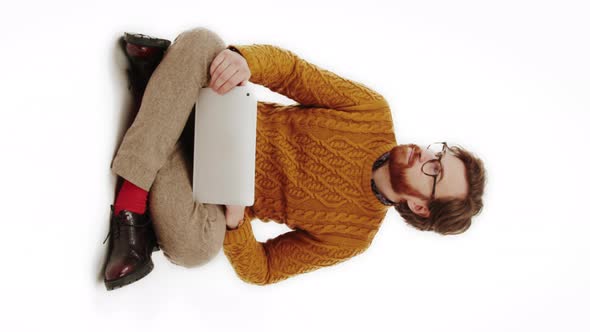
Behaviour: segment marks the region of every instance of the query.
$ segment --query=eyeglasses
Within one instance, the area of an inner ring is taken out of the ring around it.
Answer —
[[[434,182],[431,197],[432,200],[434,200],[435,191],[437,180],[437,178],[442,171],[442,167],[441,160],[448,148],[447,142],[437,142],[432,144],[428,145],[427,150],[431,151],[436,157],[436,159],[429,160],[423,164],[421,169],[424,174],[430,176],[434,178]]]

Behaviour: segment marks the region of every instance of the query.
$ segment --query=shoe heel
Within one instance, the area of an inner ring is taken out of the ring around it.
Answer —
[[[152,36],[136,33],[131,33],[125,32],[123,38],[127,43],[134,44],[139,46],[150,47],[160,48],[165,50],[171,45],[171,41],[165,39],[153,37]]]

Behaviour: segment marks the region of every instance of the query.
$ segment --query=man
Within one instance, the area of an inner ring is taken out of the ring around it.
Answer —
[[[111,240],[105,275],[108,290],[136,281],[151,271],[151,252],[159,245],[166,257],[173,263],[188,267],[203,265],[222,248],[240,278],[247,282],[260,285],[275,283],[295,275],[342,262],[365,251],[370,245],[384,218],[389,206],[394,206],[410,225],[422,230],[430,230],[445,234],[457,234],[465,231],[471,223],[471,217],[481,210],[485,172],[481,161],[460,147],[449,147],[445,142],[424,147],[396,144],[389,104],[380,94],[359,83],[344,78],[301,59],[294,53],[272,45],[227,45],[213,32],[202,27],[181,33],[168,49],[160,48],[166,54],[149,80],[137,118],[126,134],[112,165],[113,171],[124,179],[111,216],[111,232],[120,235]],[[190,115],[200,87],[208,86],[221,95],[248,81],[262,85],[298,102],[292,105],[258,102],[255,203],[250,207],[210,205],[192,201],[192,132]],[[287,224],[291,231],[261,243],[253,237],[251,222],[253,218]],[[155,233],[151,232],[152,220]]]

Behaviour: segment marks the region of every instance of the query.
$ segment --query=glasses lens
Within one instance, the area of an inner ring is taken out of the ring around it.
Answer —
[[[434,143],[430,145],[426,148],[430,151],[435,155],[437,156],[442,152],[444,148],[444,144],[440,143]]]
[[[441,166],[440,162],[437,160],[432,160],[424,164],[423,168],[423,172],[429,175],[434,176],[438,175],[440,172],[442,167]]]

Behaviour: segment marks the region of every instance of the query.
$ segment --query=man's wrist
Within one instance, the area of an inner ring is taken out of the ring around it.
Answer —
[[[244,222],[244,219],[241,219],[239,223],[235,226],[233,227],[229,227],[231,226],[226,225],[226,230],[235,230],[239,228]]]

